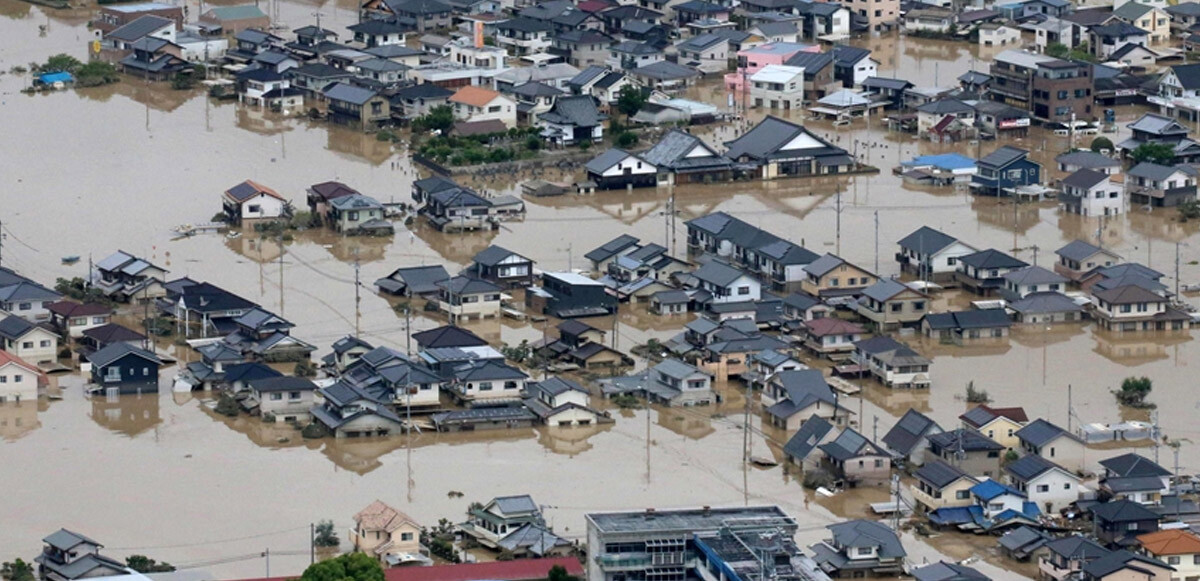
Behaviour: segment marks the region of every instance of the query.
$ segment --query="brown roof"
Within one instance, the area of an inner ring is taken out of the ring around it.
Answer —
[[[503,122],[497,119],[484,120],[471,122],[458,122],[454,124],[452,131],[454,135],[464,136],[479,135],[484,135],[503,132],[507,131],[507,128]]]
[[[1163,530],[1138,536],[1137,539],[1150,554],[1162,556],[1169,555],[1200,554],[1200,537],[1186,530],[1174,529],[1170,530]]]
[[[1166,299],[1142,287],[1134,285],[1127,285],[1118,288],[1099,291],[1093,293],[1095,297],[1108,303],[1116,305],[1123,304],[1130,304],[1148,302],[1165,302]]]
[[[377,500],[355,515],[354,520],[365,530],[381,530],[389,533],[397,529],[406,522],[415,527],[420,527],[414,520],[406,514],[391,507],[379,500]]]
[[[461,103],[477,107],[481,107],[485,106],[501,94],[496,91],[477,86],[466,86],[461,88],[453,95],[449,99],[450,102]]]
[[[95,303],[79,303],[71,301],[62,300],[51,304],[47,308],[50,312],[67,318],[81,316],[86,316],[108,314],[112,313],[114,309]]]
[[[852,334],[860,334],[866,331],[861,325],[834,317],[824,317],[805,322],[805,325],[811,335],[820,337],[829,335]]]
[[[346,196],[361,193],[347,185],[337,181],[327,181],[310,186],[310,190],[317,194],[327,201]]]
[[[43,386],[47,384],[48,380],[46,376],[37,366],[33,365],[18,357],[4,351],[0,351],[0,367],[4,367],[10,363],[19,366],[36,375],[38,385]]]

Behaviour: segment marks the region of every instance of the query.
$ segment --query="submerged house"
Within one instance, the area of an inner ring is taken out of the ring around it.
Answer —
[[[970,186],[975,193],[992,196],[1011,196],[1017,188],[1041,184],[1041,165],[1027,158],[1030,152],[1016,147],[1005,145],[977,161],[977,172],[972,178]]]
[[[538,287],[531,287],[526,290],[526,306],[535,312],[552,315],[559,318],[568,318],[602,316],[610,314],[617,310],[617,300],[602,282],[575,273],[565,272],[548,272],[542,274],[542,285]]]
[[[727,157],[719,153],[700,138],[679,129],[671,129],[648,150],[642,153],[641,157],[657,169],[657,183],[668,185],[721,182],[730,180],[733,176],[733,162]]]
[[[240,224],[247,221],[270,220],[286,217],[291,214],[291,205],[284,197],[274,190],[251,180],[247,180],[225,191],[223,195],[223,206],[226,219],[233,224]]]
[[[758,177],[767,180],[783,177],[802,177],[843,173],[852,171],[858,166],[848,152],[818,137],[806,128],[792,122],[773,116],[769,116],[737,139],[727,143],[728,150],[725,155],[735,162],[753,166]]]
[[[390,409],[391,401],[383,399],[350,382],[339,381],[329,386],[318,391],[325,403],[313,407],[310,412],[315,421],[323,426],[337,438],[354,437],[383,436],[403,429],[403,420]]]
[[[128,394],[157,393],[158,389],[159,371],[162,361],[150,351],[124,343],[113,343],[87,356],[87,360],[91,365],[91,383],[95,386],[92,390],[112,394]]]
[[[607,397],[629,394],[643,396],[651,401],[673,406],[707,405],[717,401],[717,397],[712,388],[713,375],[689,364],[673,359],[667,359],[639,374],[599,380],[603,394]]]
[[[165,295],[164,280],[168,271],[146,260],[119,250],[95,264],[95,272],[92,276],[91,283],[108,297],[121,302],[154,300]]]

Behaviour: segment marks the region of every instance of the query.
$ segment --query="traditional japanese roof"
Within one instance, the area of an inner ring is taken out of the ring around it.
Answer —
[[[902,455],[906,456],[914,450],[924,439],[927,434],[934,430],[940,430],[939,425],[927,416],[916,410],[910,408],[888,432],[882,439],[883,443],[892,450]]]
[[[1147,552],[1156,555],[1185,555],[1200,554],[1200,537],[1188,530],[1169,529],[1141,535],[1136,538]]]
[[[800,428],[784,445],[783,451],[791,457],[803,460],[820,444],[832,429],[832,425],[826,420],[814,414],[803,422]]]
[[[1083,566],[1083,573],[1092,579],[1102,579],[1124,569],[1131,569],[1138,573],[1145,574],[1149,571],[1143,567],[1147,565],[1158,567],[1172,572],[1174,568],[1159,560],[1130,552],[1126,550],[1119,550],[1091,561]]]
[[[407,524],[415,528],[420,528],[419,524],[408,515],[390,506],[379,500],[376,500],[354,516],[354,521],[365,531],[382,531],[390,533]]]

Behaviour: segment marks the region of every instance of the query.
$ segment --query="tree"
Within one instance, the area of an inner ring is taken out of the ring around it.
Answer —
[[[126,558],[126,566],[133,570],[143,574],[148,573],[171,572],[177,569],[168,563],[164,562],[160,562],[142,555],[132,555]]]
[[[631,131],[624,131],[618,135],[616,140],[618,145],[623,148],[627,148],[637,144],[639,139],[637,134]]]
[[[195,84],[195,79],[191,73],[181,72],[175,75],[172,79],[171,85],[174,90],[190,90],[194,88]]]
[[[1097,59],[1090,52],[1088,43],[1084,42],[1074,49],[1070,50],[1067,56],[1068,59],[1089,62],[1097,62]]]
[[[33,568],[31,565],[18,558],[11,562],[5,562],[0,565],[0,577],[6,581],[35,581],[35,576]]]
[[[1145,397],[1152,391],[1152,382],[1148,377],[1128,377],[1123,380],[1120,390],[1116,393],[1116,397],[1121,404],[1133,407],[1142,407],[1146,406]]]
[[[1114,145],[1112,141],[1106,137],[1101,136],[1094,139],[1093,140],[1090,145],[1090,150],[1093,152],[1100,153],[1104,151],[1111,151],[1114,149]]]
[[[301,581],[384,581],[384,575],[383,570],[379,562],[366,554],[357,552],[343,555],[313,564],[304,571],[301,577]]]
[[[539,150],[542,144],[540,139],[538,137],[530,135],[525,140],[524,145],[527,150],[535,152]]]
[[[570,575],[564,567],[560,565],[555,565],[548,571],[548,581],[579,581],[577,577]]]
[[[1200,218],[1200,200],[1192,199],[1182,201],[1177,207],[1177,210],[1181,221],[1185,221]]]
[[[97,86],[114,83],[121,79],[115,65],[99,60],[89,62],[79,67],[75,73],[77,86],[88,87]]]
[[[322,520],[316,525],[315,529],[314,544],[318,547],[337,547],[341,544],[337,534],[332,520]]]
[[[1145,143],[1140,145],[1131,152],[1131,158],[1137,163],[1146,162],[1150,162],[1162,165],[1173,165],[1174,161],[1174,149],[1171,144],[1149,143]]]
[[[987,403],[991,401],[986,390],[977,390],[974,385],[974,381],[969,381],[966,387],[966,399],[968,403]]]
[[[38,66],[35,72],[65,72],[74,73],[80,69],[83,63],[74,57],[64,53],[60,53],[49,57],[46,63]]]
[[[1065,45],[1061,43],[1049,43],[1043,52],[1048,56],[1061,59],[1067,57],[1070,51],[1070,49]]]
[[[449,106],[443,105],[431,108],[427,114],[414,120],[413,125],[414,130],[423,131],[447,131],[454,126],[454,116],[453,109]]]
[[[647,101],[647,95],[638,87],[630,85],[625,85],[619,92],[616,106],[618,110],[628,118],[636,114],[644,105]]]

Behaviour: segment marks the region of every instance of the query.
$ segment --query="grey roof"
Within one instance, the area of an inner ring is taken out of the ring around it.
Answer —
[[[1117,494],[1139,491],[1159,491],[1164,488],[1162,478],[1158,477],[1125,477],[1107,478],[1102,483],[1104,487]]]
[[[1021,285],[1032,285],[1064,283],[1068,280],[1065,277],[1047,269],[1039,266],[1027,266],[1027,267],[1007,273],[1002,277],[1009,281]]]
[[[858,341],[853,344],[857,349],[874,356],[892,365],[929,365],[931,361],[923,357],[906,345],[888,336],[878,336]]]
[[[657,143],[643,154],[643,158],[658,167],[670,169],[686,169],[719,165],[727,165],[731,163],[728,159],[718,154],[698,137],[676,128],[669,131],[659,139]],[[709,156],[695,157],[684,157],[698,146],[702,146],[713,153]]]
[[[1136,453],[1128,453],[1103,460],[1099,463],[1111,474],[1122,477],[1157,477],[1170,476],[1171,472],[1149,459]]]
[[[581,71],[567,82],[568,86],[582,87],[586,85],[590,82],[609,72],[609,68],[598,65],[591,65]]]
[[[758,30],[762,35],[767,36],[784,35],[798,32],[795,22],[781,21],[779,22],[763,22],[753,27]]]
[[[473,263],[485,266],[494,266],[511,256],[515,255],[526,260],[525,257],[497,245],[491,245],[479,252],[471,259]]]
[[[253,390],[261,393],[291,391],[313,391],[317,389],[316,385],[310,380],[302,377],[286,376],[273,377],[253,379],[248,382],[248,386]]]
[[[779,373],[775,379],[781,386],[786,394],[784,400],[797,412],[818,402],[836,405],[837,398],[826,381],[822,372],[816,369],[804,369],[802,370],[786,370]]]
[[[720,35],[709,33],[694,36],[676,45],[676,48],[681,50],[700,51],[707,49],[721,43],[728,43],[728,39]]]
[[[927,439],[931,444],[943,450],[962,450],[965,452],[1002,450],[1004,446],[974,430],[962,428],[928,435]]]
[[[1011,146],[1004,145],[986,156],[977,161],[979,166],[989,166],[999,168],[1004,167],[1018,160],[1025,158],[1030,153],[1026,150]]]
[[[589,260],[599,262],[610,258],[629,248],[637,245],[639,241],[637,237],[627,234],[623,234],[586,254],[585,258]]]
[[[16,315],[9,315],[0,321],[0,337],[15,341],[37,327],[32,323]]]
[[[648,43],[630,40],[626,40],[609,47],[612,52],[624,53],[634,55],[653,55],[658,54],[662,51]]]
[[[1139,503],[1128,500],[1117,500],[1100,504],[1092,507],[1091,512],[1098,519],[1110,522],[1132,522],[1146,520],[1159,520],[1159,515]]]
[[[573,125],[577,127],[594,127],[609,117],[599,112],[594,99],[588,95],[573,95],[569,96],[558,97],[547,112],[538,115],[538,119],[560,125]]]
[[[43,542],[52,547],[65,551],[67,551],[83,543],[87,543],[100,547],[104,547],[100,543],[84,535],[69,530],[61,527],[59,530],[42,539]]]
[[[1093,290],[1093,296],[1103,302],[1115,305],[1146,303],[1159,303],[1166,302],[1167,299],[1141,286],[1133,284],[1129,285],[1097,291]]]
[[[464,276],[456,276],[448,280],[437,282],[438,287],[445,289],[450,293],[456,295],[490,293],[497,293],[502,289],[491,282],[482,279]]]
[[[862,84],[863,88],[877,88],[895,90],[903,90],[912,86],[912,83],[904,79],[880,77],[873,76],[864,80]]]
[[[1008,307],[1019,313],[1029,314],[1072,312],[1082,311],[1082,307],[1064,294],[1057,292],[1039,292],[1032,293],[1017,301],[1009,303]]]
[[[151,14],[147,14],[139,17],[118,28],[109,32],[105,37],[120,40],[126,42],[132,42],[140,39],[168,25],[174,26],[174,21],[163,17]]]
[[[1182,2],[1172,6],[1166,6],[1165,11],[1172,15],[1196,17],[1200,17],[1200,3],[1194,2]]]
[[[735,140],[727,143],[729,149],[726,155],[732,159],[747,157],[753,159],[769,159],[799,135],[804,134],[819,143],[820,147],[812,148],[812,155],[845,155],[846,151],[831,144],[800,125],[774,116],[768,116],[753,128]]]
[[[695,278],[702,281],[711,283],[719,287],[725,287],[733,283],[739,278],[746,276],[742,271],[716,260],[711,260],[692,273]]]
[[[1080,560],[1089,561],[1108,555],[1110,551],[1089,538],[1077,534],[1049,541],[1046,545],[1050,552],[1070,560]]]
[[[1062,184],[1069,187],[1081,189],[1085,191],[1109,179],[1109,175],[1085,168],[1076,171],[1062,180]]]
[[[951,465],[941,460],[935,460],[924,465],[915,472],[913,475],[939,489],[943,488],[964,477],[972,478],[959,468]]]
[[[835,543],[842,547],[877,547],[879,560],[902,558],[907,554],[896,533],[881,523],[864,520],[853,520],[830,525],[826,527],[832,532]]]
[[[661,81],[685,79],[700,76],[700,73],[696,69],[677,64],[669,61],[660,61],[655,63],[638,68],[633,71],[634,74]]]
[[[803,267],[803,270],[817,276],[822,276],[846,262],[839,257],[835,255],[827,253],[809,264]]]
[[[353,76],[350,72],[332,66],[325,63],[309,63],[301,66],[286,70],[286,75],[290,77],[300,76],[304,76],[321,79],[340,78],[347,78]],[[418,86],[435,86],[430,84]]]
[[[1053,462],[1037,455],[1030,454],[1022,457],[1016,461],[1005,466],[1005,470],[1020,480],[1027,482],[1048,471],[1056,468],[1065,472],[1070,473],[1071,472]]]
[[[863,48],[846,45],[834,45],[830,52],[838,66],[852,66],[864,59],[870,57],[871,51],[867,49]]]
[[[1078,438],[1061,428],[1042,418],[1038,418],[1020,429],[1015,434],[1020,440],[1036,447],[1041,447],[1051,442],[1060,437],[1067,437],[1078,441]]]
[[[447,281],[450,277],[443,265],[434,265],[411,267],[403,267],[396,270],[386,278],[376,282],[377,286],[381,281],[390,280],[400,280],[412,294],[423,294],[432,293],[438,291],[437,282]]]
[[[708,375],[707,373],[693,366],[681,361],[673,359],[666,359],[651,368],[656,372],[664,374],[675,379],[684,379],[698,373]]]
[[[522,32],[548,32],[553,30],[553,25],[549,22],[531,18],[518,16],[518,17],[501,22],[495,25],[497,30],[510,30]]]
[[[552,395],[558,395],[573,391],[588,394],[588,390],[583,387],[575,381],[555,376],[530,384],[543,391]]]
[[[521,495],[495,497],[490,504],[494,503],[499,511],[506,515],[515,515],[525,513],[535,513],[539,511],[539,507],[529,494]]]
[[[975,109],[966,103],[957,99],[947,98],[926,103],[917,107],[918,112],[940,115],[950,115],[967,112],[971,112]]]
[[[364,49],[363,52],[385,59],[394,59],[400,57],[420,56],[426,54],[424,51],[407,47],[399,44],[387,44]]]
[[[890,456],[887,453],[856,431],[847,427],[832,441],[820,446],[821,450],[836,461],[844,461],[867,455]]]
[[[1075,240],[1056,250],[1056,254],[1064,258],[1078,262],[1082,261],[1098,252],[1102,252],[1100,248],[1082,240]]]
[[[1091,579],[1102,579],[1125,568],[1130,568],[1141,573],[1147,571],[1141,565],[1150,565],[1168,570],[1174,570],[1174,568],[1159,560],[1146,556],[1133,553],[1127,550],[1119,550],[1094,560],[1083,566],[1083,572]]]
[[[404,65],[385,58],[376,57],[360,61],[354,65],[363,71],[378,72],[389,72],[402,71],[408,68]]]
[[[912,290],[907,286],[892,279],[879,279],[877,282],[863,290],[864,296],[880,302],[885,302],[899,294],[907,290]]]
[[[833,58],[828,52],[799,52],[786,60],[784,64],[791,66],[801,67],[805,69],[805,76],[809,77],[814,75],[833,63]]]
[[[1116,21],[1108,24],[1090,27],[1090,32],[1102,38],[1125,38],[1130,36],[1147,35],[1146,31],[1133,25],[1123,21]]]
[[[882,437],[882,442],[890,449],[905,457],[912,452],[924,439],[927,434],[936,429],[940,430],[938,424],[928,417],[915,409],[909,408],[895,425]]]
[[[512,94],[528,97],[539,97],[564,95],[565,91],[541,82],[531,81],[512,88]]]
[[[345,102],[361,105],[365,103],[377,95],[376,91],[340,82],[324,89],[323,95],[330,100]]]
[[[940,561],[910,570],[910,574],[918,581],[990,581],[989,577],[970,567],[950,562]]]
[[[1187,135],[1188,129],[1174,119],[1153,113],[1146,113],[1134,122],[1128,125],[1129,129],[1139,132],[1144,132],[1156,135],[1165,135],[1169,134],[1182,135]]]
[[[993,249],[988,249],[960,257],[958,261],[969,266],[980,269],[1020,268],[1028,265],[1028,263],[1011,256],[1001,251]]]
[[[93,365],[97,367],[104,367],[109,365],[130,354],[132,354],[157,364],[161,365],[161,360],[154,354],[144,349],[129,344],[124,342],[118,342],[110,344],[95,352],[87,356],[87,360]]]
[[[814,414],[802,423],[800,429],[785,443],[783,450],[788,456],[801,460],[805,459],[824,439],[832,429],[832,425],[826,420]]]
[[[1026,554],[1043,546],[1052,538],[1047,534],[1037,529],[1024,525],[1011,530],[1001,536],[998,543],[1004,548],[1013,552],[1020,552]]]
[[[974,309],[963,311],[954,311],[927,315],[926,320],[930,327],[936,329],[987,329],[1008,327],[1012,324],[1005,310],[1000,308],[993,309]]]
[[[624,150],[617,148],[611,148],[592,159],[585,164],[585,168],[589,173],[601,174],[613,166],[627,158],[632,157],[636,159],[640,159],[639,157]]]
[[[1151,180],[1159,181],[1167,179],[1176,172],[1181,171],[1178,166],[1166,166],[1157,164],[1150,162],[1141,162],[1129,170],[1127,174],[1132,177],[1139,177]]]

